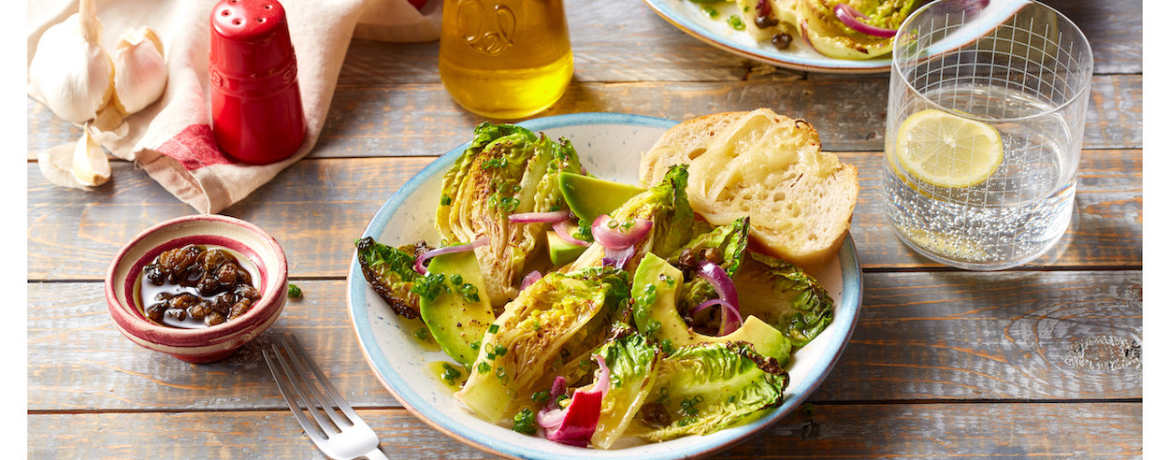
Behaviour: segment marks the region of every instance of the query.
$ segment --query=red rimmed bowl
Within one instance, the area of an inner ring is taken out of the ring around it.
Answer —
[[[277,241],[257,226],[241,220],[221,215],[192,215],[166,221],[144,231],[135,237],[116,255],[107,272],[105,290],[109,312],[120,332],[136,344],[148,349],[168,354],[186,362],[205,363],[223,359],[270,327],[280,315],[287,300],[287,262],[283,251]],[[142,269],[163,251],[181,247],[188,244],[215,245],[225,247],[245,256],[258,268],[260,281],[255,286],[261,293],[260,300],[246,313],[232,320],[203,329],[183,329],[159,325],[145,318],[134,292]]]

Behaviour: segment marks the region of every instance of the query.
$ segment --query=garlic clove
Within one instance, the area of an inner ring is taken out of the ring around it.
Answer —
[[[88,124],[83,129],[84,133],[82,139],[78,143],[74,151],[72,169],[73,176],[82,184],[88,186],[98,186],[106,182],[112,176],[108,158],[100,145],[91,134]]]
[[[29,66],[29,94],[35,99],[45,104],[56,116],[72,122],[82,123],[95,117],[97,112],[110,101],[114,91],[113,81],[114,73],[113,61],[99,42],[101,23],[94,14],[93,0],[81,0],[80,13],[72,15],[63,22],[47,29],[42,35],[38,43],[36,52]]]
[[[37,152],[38,166],[44,177],[51,183],[58,186],[79,189],[89,189],[75,179],[72,173],[72,159],[76,146],[72,144],[64,144],[59,146]]]
[[[161,97],[166,86],[168,74],[164,58],[162,44],[157,35],[148,27],[128,30],[120,39],[113,54],[114,72],[114,97],[112,104],[120,112],[127,115],[140,111]]]

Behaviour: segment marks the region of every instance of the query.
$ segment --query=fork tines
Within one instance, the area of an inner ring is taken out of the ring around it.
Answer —
[[[281,393],[308,436],[318,443],[340,434],[342,430],[354,426],[356,421],[362,423],[356,414],[315,363],[310,359],[294,336],[286,336],[262,351]],[[316,423],[311,422],[305,415],[305,411],[311,414]],[[306,364],[312,371],[312,377],[305,369]],[[317,388],[323,388],[324,395]]]

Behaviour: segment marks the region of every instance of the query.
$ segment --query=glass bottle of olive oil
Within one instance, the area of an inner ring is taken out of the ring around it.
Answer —
[[[528,116],[548,108],[562,96],[572,76],[573,66],[567,24],[562,0],[444,0],[439,59],[440,77],[454,100],[468,110],[488,118],[513,119]]]

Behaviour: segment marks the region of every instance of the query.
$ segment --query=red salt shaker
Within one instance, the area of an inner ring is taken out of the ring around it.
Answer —
[[[287,20],[283,6],[277,0],[220,0],[211,13],[210,66],[213,130],[220,149],[237,160],[251,164],[267,164],[287,159],[300,148],[305,134],[305,121],[297,79],[296,57],[290,40]]]

